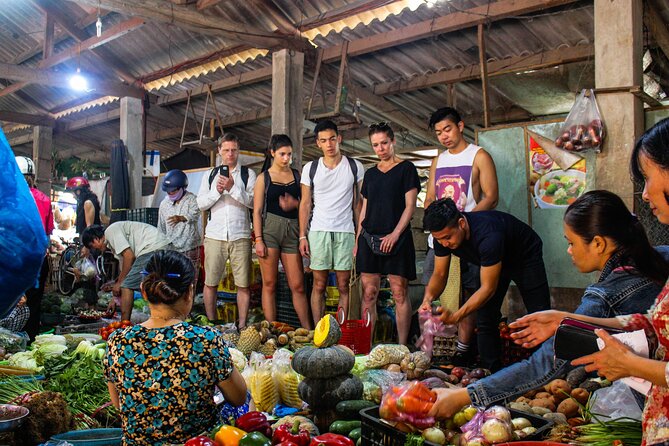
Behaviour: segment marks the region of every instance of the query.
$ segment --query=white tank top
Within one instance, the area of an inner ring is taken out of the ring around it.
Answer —
[[[435,199],[440,199],[448,197],[452,198],[456,204],[457,208],[461,211],[470,212],[477,204],[472,189],[472,179],[473,163],[476,155],[481,148],[473,144],[469,144],[463,151],[457,154],[453,154],[446,150],[438,156],[435,173]],[[428,238],[428,245],[433,249],[433,239],[431,234]]]

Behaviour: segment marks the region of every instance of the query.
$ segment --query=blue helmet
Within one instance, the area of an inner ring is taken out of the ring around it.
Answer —
[[[180,188],[186,188],[188,185],[188,179],[185,173],[179,169],[169,170],[165,176],[162,185],[162,190],[166,192],[172,192]]]

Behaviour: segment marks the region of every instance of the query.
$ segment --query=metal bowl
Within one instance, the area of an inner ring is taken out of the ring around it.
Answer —
[[[7,432],[16,430],[22,424],[29,413],[29,411],[26,407],[6,404],[0,404],[0,432]]]

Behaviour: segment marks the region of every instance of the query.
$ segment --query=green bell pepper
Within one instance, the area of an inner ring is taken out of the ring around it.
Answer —
[[[259,432],[251,432],[243,436],[240,440],[238,446],[272,446],[272,442],[266,436]]]

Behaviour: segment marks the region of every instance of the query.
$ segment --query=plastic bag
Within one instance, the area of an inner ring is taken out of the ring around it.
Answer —
[[[298,386],[301,379],[301,375],[294,371],[291,366],[292,352],[283,348],[276,351],[273,356],[273,363],[274,375],[278,388],[281,401],[286,406],[299,409],[305,404],[300,398],[298,392]]]
[[[243,374],[246,380],[247,386],[251,392],[252,397],[258,411],[272,413],[275,407],[279,402],[279,392],[273,374],[272,363],[272,359],[265,359],[264,355],[256,352],[252,352],[247,369],[251,371],[247,374]]]
[[[620,381],[614,381],[611,386],[605,387],[597,390],[594,394],[594,402],[591,408],[591,413],[614,419],[624,417],[641,420],[642,414],[642,409],[639,405],[632,389],[627,385]]]
[[[2,187],[3,195],[0,201],[0,287],[2,291],[0,298],[0,318],[5,317],[26,290],[35,286],[44,260],[48,244],[48,240],[38,211],[27,184],[17,165],[14,155],[3,132],[0,128],[0,171],[5,172],[5,176]]]
[[[27,334],[23,332],[17,333],[11,331],[4,328],[0,328],[0,346],[4,349],[6,353],[15,353],[23,351],[27,348],[27,344],[29,340]]]
[[[400,384],[406,380],[406,375],[400,372],[392,372],[380,369],[381,370],[366,370],[360,374],[359,378],[360,378],[363,384],[363,399],[374,402],[378,404],[381,402],[383,394],[390,388]]]
[[[366,368],[379,368],[389,364],[399,364],[406,354],[410,353],[408,348],[406,346],[398,344],[381,344],[374,347],[367,357]]]
[[[500,443],[505,443],[511,441],[513,437],[513,427],[511,423],[511,415],[507,408],[500,406],[493,406],[484,411],[479,410],[468,422],[459,428],[463,433],[462,440],[465,443],[477,443],[483,445],[488,445]]]
[[[81,280],[88,281],[92,280],[96,277],[97,273],[97,269],[95,264],[90,257],[86,257],[80,259],[75,262],[75,266],[81,274]]]
[[[436,394],[418,381],[410,381],[398,386],[393,386],[384,393],[379,410],[380,417],[386,420],[407,423],[419,429],[425,429],[434,425],[435,421],[434,417],[428,417],[428,414],[436,400]]]
[[[455,335],[457,330],[455,326],[445,326],[438,315],[434,315],[429,311],[419,311],[418,317],[421,334],[415,345],[428,355],[431,358],[433,352],[434,336],[441,336],[445,337]]]
[[[583,89],[569,113],[557,139],[554,141],[557,147],[568,151],[579,152],[592,149],[599,153],[605,134],[605,130],[601,119],[601,115],[597,105],[594,90],[590,89]]]

